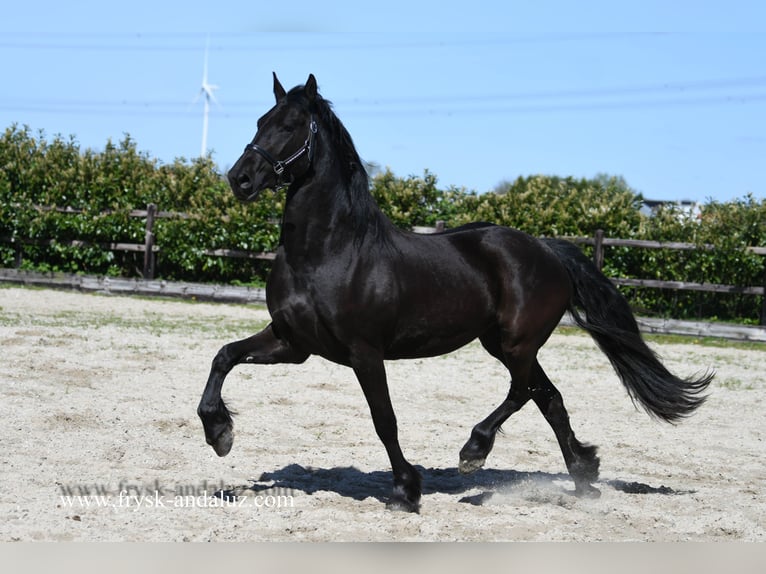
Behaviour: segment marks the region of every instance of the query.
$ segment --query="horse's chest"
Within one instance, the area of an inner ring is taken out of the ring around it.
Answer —
[[[322,303],[322,296],[309,287],[293,281],[280,284],[282,288],[271,285],[267,293],[267,299],[273,325],[278,336],[295,347],[309,353],[323,356],[331,360],[342,363],[346,361],[347,351],[340,342],[335,331],[333,317],[321,311],[328,306]]]

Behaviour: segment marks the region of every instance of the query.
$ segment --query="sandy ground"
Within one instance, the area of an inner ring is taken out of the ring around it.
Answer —
[[[602,497],[594,501],[575,498],[553,433],[531,403],[507,422],[484,469],[464,478],[456,471],[458,452],[474,425],[495,407],[507,390],[507,372],[474,344],[445,357],[388,364],[389,379],[405,456],[423,471],[424,493],[420,514],[394,513],[383,507],[391,482],[387,457],[375,434],[360,388],[349,370],[316,358],[298,366],[238,366],[225,383],[223,395],[236,411],[234,450],[220,459],[206,444],[196,410],[211,360],[221,345],[257,331],[269,318],[263,308],[94,295],[13,287],[0,289],[2,495],[0,499],[0,540],[186,541],[227,540],[270,541],[602,541],[766,541],[764,379],[766,348],[749,350],[685,343],[654,346],[672,370],[687,375],[710,367],[718,372],[709,400],[695,416],[676,427],[658,423],[633,407],[606,360],[586,335],[556,333],[541,352],[541,363],[564,396],[578,438],[600,445]],[[239,495],[229,500],[213,496],[221,488]]]

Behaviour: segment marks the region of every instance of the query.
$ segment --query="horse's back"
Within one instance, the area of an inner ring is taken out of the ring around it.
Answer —
[[[398,317],[395,339],[392,343],[392,355],[407,356],[410,348],[413,357],[422,352],[437,354],[454,349],[494,329],[509,331],[546,330],[555,326],[568,304],[571,289],[568,274],[555,254],[539,240],[519,230],[485,223],[474,223],[437,234],[418,236],[404,233],[390,264],[396,287],[396,297],[390,302]]]
[[[570,303],[572,292],[571,279],[559,256],[543,241],[520,230],[503,226],[480,223],[456,229],[454,235],[445,238],[460,246],[460,251],[466,261],[482,259],[482,266],[495,287],[494,305],[503,328],[508,329],[512,323],[518,323],[518,327],[545,330],[552,320],[556,324]]]
[[[495,271],[503,271],[513,275],[529,273],[533,267],[539,271],[545,271],[554,278],[566,278],[567,274],[558,257],[545,243],[521,230],[485,222],[473,222],[435,234],[431,237],[442,239],[449,247],[454,247],[463,260],[470,263],[480,261],[490,264]],[[444,246],[437,241],[435,247],[440,252]]]

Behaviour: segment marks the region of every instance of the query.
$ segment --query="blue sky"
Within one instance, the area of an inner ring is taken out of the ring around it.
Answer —
[[[233,164],[254,133],[257,119],[272,105],[271,72],[276,71],[286,88],[303,83],[311,72],[351,134],[362,157],[403,176],[434,172],[440,183],[486,192],[502,181],[533,174],[588,177],[601,173],[622,176],[648,199],[730,200],[751,193],[757,198],[766,198],[766,3],[757,0],[716,2],[678,0],[600,1],[399,1],[372,3],[327,0],[180,2],[46,2],[6,2],[0,22],[0,130],[15,123],[76,138],[82,147],[98,149],[128,133],[143,151],[165,162],[200,155],[203,103],[192,103],[200,88],[206,40],[209,34],[209,82],[219,86],[209,117],[208,146],[222,171]]]

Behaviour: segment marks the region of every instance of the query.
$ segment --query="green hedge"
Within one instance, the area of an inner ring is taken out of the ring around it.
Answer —
[[[11,126],[0,140],[0,237],[23,239],[55,239],[62,242],[79,239],[96,244],[113,241],[144,243],[145,221],[128,215],[131,210],[144,209],[150,203],[156,204],[161,211],[188,213],[188,218],[161,218],[156,221],[154,231],[160,246],[159,273],[166,279],[209,281],[259,281],[268,273],[263,263],[206,256],[204,250],[220,248],[267,251],[273,248],[278,238],[278,219],[281,207],[277,196],[266,194],[264,201],[245,206],[236,200],[209,157],[189,161],[179,158],[171,164],[163,164],[138,151],[135,142],[127,136],[117,144],[108,141],[103,151],[82,150],[74,139],[65,140],[58,136],[48,141],[43,133],[34,135],[25,127]],[[96,247],[54,246],[24,246],[23,267],[31,269],[134,276],[143,268],[143,254],[113,252]],[[6,243],[0,243],[0,265],[13,266],[16,251]],[[37,210],[35,206],[70,207],[83,212],[77,215]]]
[[[672,208],[661,209],[654,217],[644,218],[639,235],[641,239],[690,242],[700,246],[713,245],[713,250],[676,251],[666,250],[632,249],[620,258],[610,258],[604,272],[611,276],[637,277],[667,280],[747,286],[763,286],[766,279],[766,256],[753,254],[744,248],[751,246],[766,246],[766,200],[759,201],[750,196],[724,203],[712,202],[702,205],[699,215],[690,217]],[[670,317],[739,320],[748,323],[759,323],[763,297],[702,292],[640,289],[626,291],[638,312]]]
[[[154,230],[161,249],[157,273],[163,278],[188,281],[262,283],[269,270],[268,262],[207,256],[203,251],[218,248],[271,252],[278,242],[283,195],[268,192],[253,204],[238,203],[210,158],[180,159],[165,165],[141,152],[129,135],[117,144],[109,141],[102,151],[82,150],[74,138],[52,137],[13,125],[0,136],[0,238],[57,240],[53,246],[24,246],[23,268],[127,276],[141,275],[143,253],[112,252],[97,245],[108,241],[144,243],[145,220],[128,216],[130,211],[154,202],[164,212],[181,212],[189,216],[157,219]],[[692,216],[670,206],[659,209],[652,217],[641,213],[642,198],[620,178],[601,175],[588,179],[542,176],[521,177],[482,195],[462,188],[439,189],[436,175],[398,177],[388,169],[371,178],[371,192],[385,213],[399,226],[434,225],[441,220],[451,227],[478,220],[507,225],[541,236],[592,236],[597,228],[611,237],[714,244],[715,250],[680,251],[606,247],[605,272],[610,276],[761,286],[764,280],[764,257],[745,252],[745,246],[766,246],[766,202],[749,196],[726,203],[708,202]],[[761,297],[650,289],[622,288],[640,313],[681,318],[714,318],[758,322],[761,305]],[[0,241],[0,266],[13,267],[16,253],[12,245]],[[39,210],[35,206],[69,207],[83,212],[75,215]],[[94,244],[88,247],[71,247],[61,244],[76,238]]]

